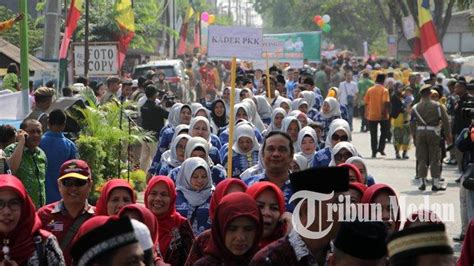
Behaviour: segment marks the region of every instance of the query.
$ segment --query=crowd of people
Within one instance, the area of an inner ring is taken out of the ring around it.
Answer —
[[[7,124],[0,127],[1,170],[0,183],[0,261],[14,265],[343,265],[453,265],[455,261],[444,223],[430,210],[416,212],[406,221],[392,216],[391,209],[399,193],[389,184],[378,183],[352,141],[355,115],[361,117],[361,132],[370,132],[372,159],[385,155],[386,142],[394,143],[394,159],[407,159],[411,142],[416,145],[417,173],[421,191],[425,189],[428,167],[433,181],[432,191],[446,190],[441,174],[443,162],[459,165],[459,171],[468,170],[474,138],[470,118],[465,116],[465,103],[471,100],[472,86],[463,76],[450,79],[432,74],[426,77],[397,62],[365,62],[361,60],[338,58],[322,61],[319,65],[305,64],[300,68],[282,65],[271,67],[268,72],[259,69],[249,70],[241,62],[237,68],[234,113],[230,113],[229,65],[200,58],[187,62],[194,102],[170,102],[172,93],[163,72],[151,70],[137,80],[110,77],[103,83],[90,83],[85,79],[78,79],[84,88],[62,89],[66,97],[85,97],[99,104],[137,103],[140,127],[155,134],[157,142],[143,142],[138,165],[149,174],[142,204],[137,199],[137,193],[125,179],[109,178],[103,186],[96,203],[87,201],[95,179],[87,162],[81,160],[74,142],[64,136],[67,114],[59,109],[48,111],[55,97],[55,89],[42,87],[33,92],[35,107],[17,130]],[[377,221],[332,221],[328,216],[342,194],[353,204],[368,204],[381,207],[381,219]],[[469,219],[474,218],[472,191],[462,188],[460,199],[464,206],[462,239],[466,237],[458,265],[474,264],[473,232]],[[310,216],[307,210],[313,206],[308,199],[291,200],[301,192],[334,193]],[[450,157],[443,154],[455,138],[460,150],[449,149]],[[322,231],[326,232],[317,238],[304,233]],[[234,128],[233,140],[229,139],[229,126]],[[231,115],[236,124],[229,125]]]

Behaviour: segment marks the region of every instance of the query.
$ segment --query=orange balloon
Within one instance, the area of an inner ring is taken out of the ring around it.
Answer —
[[[215,15],[211,14],[212,15],[209,15],[208,23],[210,24],[214,24],[215,22],[215,18],[216,20]]]
[[[321,18],[319,21],[318,19],[317,25],[322,28],[325,24],[325,23]]]

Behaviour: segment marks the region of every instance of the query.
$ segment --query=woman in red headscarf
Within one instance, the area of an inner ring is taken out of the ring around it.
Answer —
[[[287,225],[284,219],[281,219],[285,211],[285,205],[283,193],[279,187],[272,183],[267,181],[261,181],[254,184],[248,188],[247,192],[257,203],[263,218],[263,236],[258,248],[262,248],[285,235],[287,230]]]
[[[221,201],[216,209],[214,219],[211,229],[211,239],[208,246],[205,251],[207,255],[196,262],[195,265],[248,265],[251,259],[256,252],[262,236],[263,228],[263,223],[261,215],[255,200],[247,194],[242,192],[236,192],[225,196]]]
[[[364,184],[364,180],[358,168],[354,165],[352,164],[344,163],[337,166],[342,167],[344,167],[349,169],[349,181],[352,182],[356,182]]]
[[[182,217],[176,210],[175,201],[176,203],[176,189],[174,183],[169,177],[163,176],[153,176],[150,180],[145,191],[144,200],[146,208],[150,210],[157,218],[159,226],[159,242],[160,252],[165,262],[174,265],[183,265],[185,262],[194,239],[193,232],[189,223],[186,218]]]
[[[381,205],[382,217],[383,221],[387,228],[389,234],[399,230],[400,226],[400,215],[399,217],[400,210],[394,209],[399,206],[398,202],[398,198],[395,191],[389,186],[385,184],[376,184],[367,188],[362,197],[361,203],[375,203]],[[396,200],[396,206],[392,206],[393,199]],[[399,215],[396,217],[391,217],[397,214]]]
[[[19,179],[12,175],[0,175],[0,244],[2,247],[0,250],[0,264],[5,265],[37,265],[38,261],[41,261],[42,265],[65,265],[63,255],[55,237],[50,233],[41,229],[41,221],[35,210],[35,206],[22,183]],[[41,242],[35,243],[37,239]]]
[[[131,204],[136,203],[136,197],[133,189],[128,181],[121,179],[115,178],[117,179],[112,179],[106,182],[103,187],[100,195],[98,201],[97,199],[95,214],[109,216],[117,214],[121,208],[127,205]]]
[[[357,182],[350,182],[349,185],[349,190],[348,190],[350,197],[350,202],[356,204],[361,202],[362,197],[367,189],[367,186],[364,184]]]
[[[245,183],[239,179],[233,178],[228,178],[222,181],[217,185],[210,202],[209,214],[211,219],[211,224],[213,223],[215,211],[219,203],[225,195],[235,192],[244,192],[248,189]],[[209,229],[197,236],[192,246],[188,257],[185,265],[193,266],[196,261],[205,256],[204,250],[208,246],[211,236],[211,230]]]
[[[154,243],[152,253],[154,263],[160,261],[159,250],[159,231],[158,222],[154,214],[148,209],[144,206],[140,204],[131,204],[126,206],[125,206],[119,211],[118,216],[122,217],[123,216],[127,216],[131,218],[139,221],[146,225],[150,231],[151,238],[153,243]]]

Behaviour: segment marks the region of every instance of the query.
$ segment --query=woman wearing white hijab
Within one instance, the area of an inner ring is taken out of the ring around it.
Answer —
[[[291,110],[292,103],[290,99],[282,97],[278,99],[275,106],[283,108],[288,114]]]
[[[267,125],[271,124],[271,120],[272,108],[268,101],[266,97],[262,95],[257,95],[253,97],[255,99],[257,107],[257,111],[261,118],[263,122]]]
[[[291,163],[290,167],[290,171],[293,173],[305,170],[309,168],[306,157],[300,154],[294,154],[292,163]]]
[[[263,142],[263,138],[260,130],[252,123],[249,108],[248,109],[249,106],[245,104],[239,103],[240,104],[236,104],[234,109],[235,125],[236,125],[241,122],[240,121],[244,120],[245,122],[250,124],[254,129],[255,135],[260,144],[261,143]],[[221,143],[225,143],[222,145],[225,146],[229,141],[229,128],[226,128],[219,136]]]
[[[355,147],[350,143],[346,141],[341,141],[333,147],[331,155],[331,161],[329,165],[330,166],[336,166],[346,162],[346,160],[350,158],[350,157],[357,156],[359,155]]]
[[[231,177],[239,177],[242,172],[251,167],[258,164],[259,159],[258,155],[260,146],[256,138],[252,127],[246,123],[242,123],[237,125],[235,131],[235,136],[234,141],[232,147],[233,151],[232,160],[232,170]],[[223,161],[224,167],[227,167],[228,159],[228,152],[224,152]]]
[[[292,116],[288,116],[283,119],[281,131],[286,133],[291,137],[295,151],[297,147],[297,145],[298,132],[299,132],[301,128],[301,127],[300,123],[296,117]]]
[[[220,164],[219,149],[221,148],[221,144],[219,138],[211,133],[211,130],[209,122],[207,118],[201,116],[197,116],[191,120],[189,127],[189,136],[194,137],[198,136],[207,140],[210,144],[209,151],[209,155],[215,164]]]
[[[339,102],[334,98],[332,97],[327,97],[324,101],[320,112],[316,115],[315,120],[318,122],[322,123],[324,127],[323,132],[323,136],[324,138],[327,134],[329,130],[329,126],[334,119],[341,118],[341,114]]]
[[[210,169],[206,161],[198,157],[193,157],[185,160],[182,165],[177,177],[176,184],[177,197],[176,200],[176,209],[183,217],[187,218],[192,228],[195,235],[197,235],[210,228],[209,209],[209,205],[212,194],[213,187],[211,177]]]
[[[162,156],[162,165],[160,170],[159,175],[167,176],[171,170],[181,165],[185,158],[185,150],[187,142],[192,138],[188,135],[184,134],[181,134],[174,138],[169,151],[168,149]]]
[[[203,159],[208,163],[211,173],[212,180],[214,185],[216,185],[227,177],[226,171],[222,165],[218,164],[214,164],[212,160],[209,156],[209,149],[210,145],[209,142],[201,137],[191,137],[187,143],[184,154],[185,159],[195,157],[199,157]],[[182,166],[178,166],[170,171],[168,175],[173,181],[176,181],[177,175],[181,167]]]
[[[321,100],[323,99],[319,100],[319,99],[313,91],[303,91],[299,94],[308,102],[309,108],[307,114],[310,118],[314,120],[316,115],[319,113],[321,102],[318,103],[318,101],[323,101]]]
[[[331,123],[329,131],[326,138],[325,144],[325,148],[318,151],[315,155],[312,163],[312,167],[327,167],[331,160],[331,156],[333,147],[338,143],[342,141],[351,141],[351,135],[350,128],[348,122],[342,119],[336,119]]]
[[[247,108],[248,112],[249,120],[250,121],[262,132],[265,130],[265,126],[260,117],[260,116],[257,111],[257,107],[254,101],[250,98],[247,98],[242,101],[242,104],[245,105],[249,108]]]
[[[281,131],[282,122],[286,115],[286,111],[282,108],[279,107],[274,109],[271,115],[271,122],[267,128],[262,134],[265,136],[270,132],[275,131]]]
[[[152,161],[152,163],[149,169],[148,168],[148,173],[150,177],[153,176],[158,175],[158,174],[163,166],[167,163],[166,160],[171,156],[171,152],[168,148],[163,154],[155,153],[155,155]],[[187,134],[189,129],[189,125],[184,124],[180,124],[175,127],[174,132],[172,139],[174,140],[179,135],[183,133]]]
[[[318,141],[317,135],[314,129],[310,127],[306,126],[301,129],[298,134],[297,144],[297,148],[296,150],[297,154],[301,155],[305,157],[308,165],[310,165],[316,153],[317,145]]]

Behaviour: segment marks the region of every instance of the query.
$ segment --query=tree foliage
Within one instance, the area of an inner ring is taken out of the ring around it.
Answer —
[[[33,54],[36,49],[42,45],[43,37],[43,28],[39,27],[37,22],[30,17],[32,16],[28,16],[28,20],[29,48],[29,53]],[[13,27],[8,30],[0,31],[0,37],[19,47],[20,47],[20,27],[19,23],[15,23]],[[8,9],[4,6],[0,6],[0,21],[5,21],[12,18],[16,16],[12,11]]]

